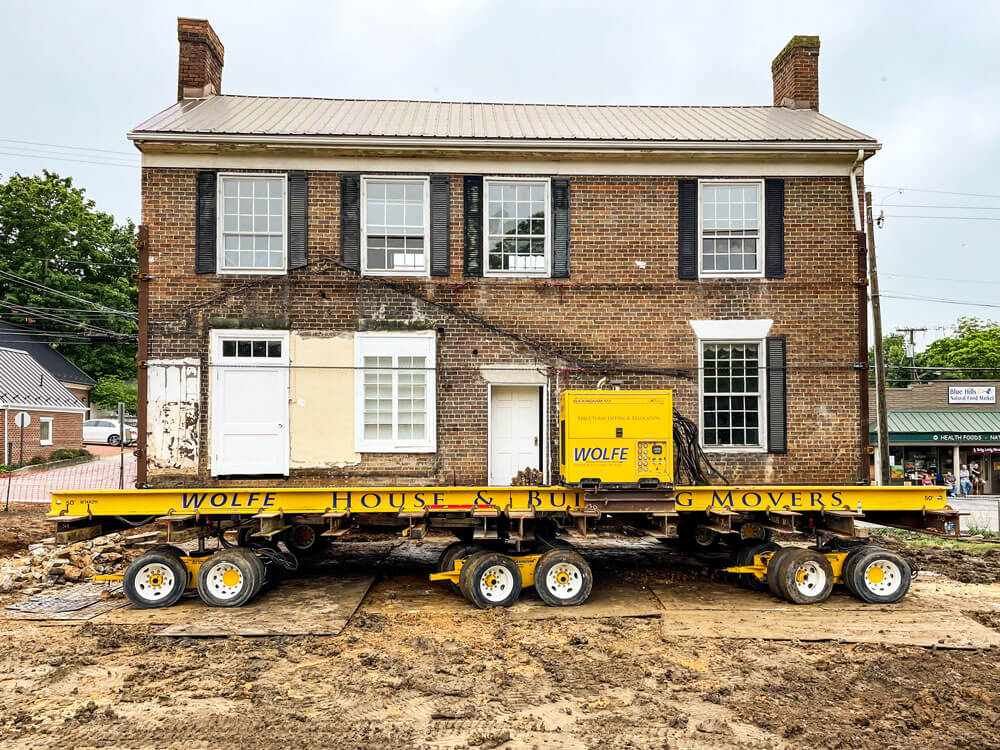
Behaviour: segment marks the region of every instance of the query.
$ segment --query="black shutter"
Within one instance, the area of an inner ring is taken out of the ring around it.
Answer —
[[[465,276],[483,276],[483,178],[479,176],[465,176],[464,181],[464,272]]]
[[[766,338],[766,359],[768,431],[767,449],[769,453],[787,453],[787,394],[786,371],[786,336],[776,336]]]
[[[785,277],[784,244],[784,205],[785,183],[783,179],[766,179],[765,183],[764,208],[765,221],[764,225],[765,237],[765,277],[781,279]]]
[[[568,178],[551,179],[553,236],[551,274],[552,278],[568,278],[570,274],[570,182]]]
[[[450,179],[448,175],[431,175],[430,180],[430,275],[435,276],[450,276]]]
[[[698,280],[698,180],[678,180],[678,278],[684,280]]]
[[[341,176],[341,264],[350,269],[360,272],[361,263],[360,230],[360,176],[355,174],[350,174]]]
[[[217,174],[213,171],[198,171],[196,182],[196,273],[215,273],[217,269],[216,253],[217,235]]]
[[[288,189],[287,203],[288,207],[288,261],[287,266],[289,270],[305,267],[308,262],[308,241],[307,237],[308,217],[308,179],[304,171],[293,171],[288,173],[287,179]]]

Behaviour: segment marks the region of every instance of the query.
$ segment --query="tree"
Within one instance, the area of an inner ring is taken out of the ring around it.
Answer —
[[[118,402],[123,402],[127,412],[133,414],[137,413],[137,385],[134,381],[126,382],[114,377],[107,376],[100,379],[91,392],[91,402],[109,409],[117,409]]]
[[[908,383],[916,380],[916,372],[909,369],[911,363],[906,351],[904,336],[898,333],[884,335],[883,342],[883,351],[886,361],[886,388],[905,387]],[[869,383],[873,388],[875,384],[874,360],[874,348],[869,350]]]
[[[953,336],[941,338],[931,343],[925,351],[918,356],[918,364],[922,367],[961,368],[957,370],[943,370],[936,373],[930,372],[927,377],[934,377],[944,379],[962,379],[995,378],[1000,377],[1000,324],[993,321],[983,320],[973,317],[963,317],[956,322]]]
[[[44,171],[42,176],[13,175],[0,184],[0,273],[0,318],[35,330],[48,331],[47,337],[65,356],[93,376],[135,377],[137,321],[108,311],[136,312],[138,291],[132,276],[137,270],[136,229],[131,221],[119,226],[111,215],[98,211],[83,189],[74,187],[71,178]],[[104,310],[71,297],[101,305]]]

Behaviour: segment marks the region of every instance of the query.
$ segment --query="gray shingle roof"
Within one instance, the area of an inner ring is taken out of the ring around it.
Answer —
[[[1000,433],[1000,412],[990,411],[950,410],[889,410],[887,422],[889,433],[958,433],[981,432]],[[873,432],[877,429],[874,420],[870,427]]]
[[[0,346],[6,346],[11,348],[24,350],[37,360],[40,364],[60,381],[87,386],[94,386],[96,381],[54,349],[32,330],[0,321]]]
[[[83,404],[75,397],[50,373],[41,366],[33,357],[23,350],[0,347],[0,406],[39,408],[73,408],[84,409]]]
[[[877,145],[873,138],[811,110],[794,110],[782,107],[699,107],[512,104],[296,98],[220,95],[201,99],[180,101],[137,126],[129,137],[177,135],[342,138],[404,138],[474,140],[518,140],[586,142],[739,143],[821,143]]]

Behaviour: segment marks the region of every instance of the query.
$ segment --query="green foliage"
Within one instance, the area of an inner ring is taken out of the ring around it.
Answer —
[[[904,387],[915,378],[914,371],[907,369],[910,365],[910,361],[906,353],[904,335],[897,333],[885,335],[883,341],[883,350],[886,362],[886,386],[890,388]],[[871,386],[875,386],[874,357],[874,348],[869,350],[869,378]]]
[[[76,458],[94,455],[84,448],[63,448],[52,452],[48,457],[48,461],[56,461]]]
[[[98,211],[81,188],[74,187],[71,180],[46,171],[40,176],[12,175],[0,185],[0,269],[50,288],[73,295],[118,311],[137,311],[137,284],[130,276],[137,271],[136,228],[131,222],[119,226],[111,215]],[[0,302],[58,310],[26,311],[0,307],[0,319],[29,328],[79,336],[102,335],[81,327],[81,322],[120,333],[135,335],[138,325],[132,319],[96,313],[94,307],[0,276]],[[108,375],[130,378],[136,373],[136,344],[126,343],[94,343],[68,338],[61,343],[52,343],[61,353],[94,377]],[[52,315],[73,320],[77,323],[52,320]]]
[[[909,370],[904,368],[911,364],[906,354],[904,335],[898,333],[886,334],[883,340],[883,347],[886,361],[886,387],[904,387],[910,383],[946,379],[987,379],[1000,377],[1000,324],[987,320],[980,320],[974,317],[963,317],[956,322],[953,335],[933,341],[925,351],[915,355],[913,364],[917,367],[929,369]],[[870,383],[874,386],[874,349],[869,351]],[[953,371],[945,368],[960,368]]]
[[[983,320],[973,317],[964,317],[956,322],[954,335],[934,341],[919,357],[919,364],[926,367],[952,367],[969,369],[953,371],[942,371],[934,377],[945,379],[994,378],[1000,377],[1000,324],[993,321]]]
[[[119,402],[125,403],[126,411],[134,415],[137,410],[137,384],[133,381],[127,382],[115,377],[107,376],[101,378],[91,392],[91,402],[110,409],[116,409]]]

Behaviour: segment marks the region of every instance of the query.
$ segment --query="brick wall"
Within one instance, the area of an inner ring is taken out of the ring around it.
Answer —
[[[819,109],[819,70],[818,66],[820,45],[819,36],[795,36],[777,56],[772,63],[773,91],[773,102],[775,106],[787,105],[796,108],[804,108]]]
[[[202,19],[178,18],[179,63],[178,74],[178,100],[184,98],[185,89],[203,89],[196,96],[206,95],[205,87],[210,86],[213,93],[221,93],[221,86],[224,57],[224,47],[207,21]]]
[[[78,413],[38,411],[28,410],[32,421],[24,430],[23,453],[23,463],[28,463],[33,457],[41,455],[46,456],[61,448],[83,448],[82,435],[83,414]],[[8,455],[11,463],[21,463],[21,429],[14,422],[15,415],[22,410],[12,408],[7,411],[7,439],[9,447]],[[40,445],[40,419],[44,417],[53,419],[53,445]],[[0,449],[0,461],[3,457],[3,453]],[[0,411],[0,421],[4,414]]]
[[[857,477],[863,449],[858,358],[861,299],[856,284],[858,259],[848,178],[786,178],[786,279],[678,281],[677,277],[677,178],[582,176],[571,178],[571,278],[563,280],[470,278],[462,277],[463,175],[452,175],[451,278],[364,280],[339,267],[339,173],[309,173],[309,267],[282,276],[194,275],[195,169],[147,168],[143,170],[143,218],[149,229],[151,261],[149,358],[207,357],[211,317],[287,319],[293,331],[351,332],[367,326],[416,325],[438,329],[438,453],[369,455],[351,469],[293,470],[289,484],[473,484],[486,482],[487,386],[478,369],[491,364],[534,364],[550,372],[550,434],[556,436],[557,397],[562,388],[592,387],[602,374],[624,378],[628,387],[673,388],[678,409],[694,419],[697,415],[697,342],[688,320],[773,318],[772,334],[788,337],[788,454],[720,454],[712,459],[733,481],[852,483]],[[202,419],[200,475],[158,478],[160,485],[210,484],[208,425]],[[202,401],[207,405],[209,368],[202,369]],[[551,466],[558,467],[555,439],[550,444]]]

